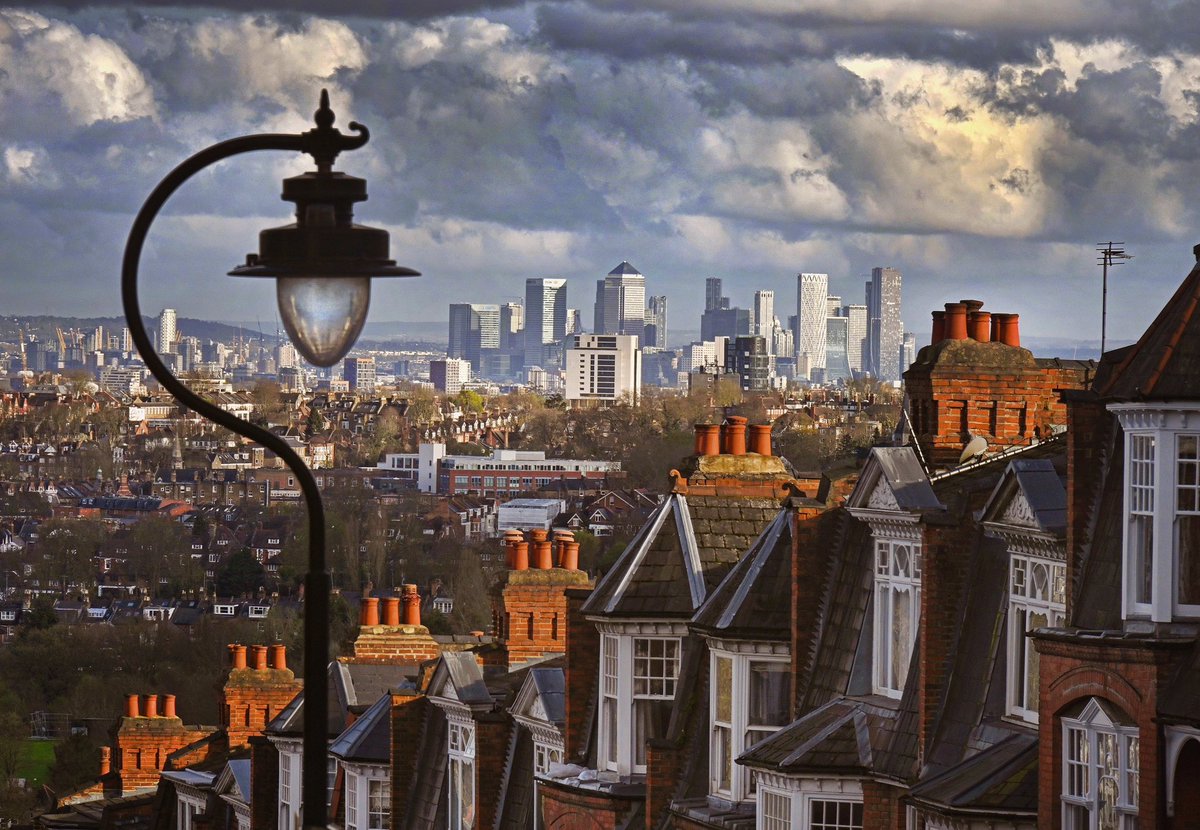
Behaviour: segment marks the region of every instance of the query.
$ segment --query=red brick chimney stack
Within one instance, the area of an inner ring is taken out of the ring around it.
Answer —
[[[396,627],[401,624],[400,597],[386,597],[381,599],[382,609],[382,625],[390,627]]]

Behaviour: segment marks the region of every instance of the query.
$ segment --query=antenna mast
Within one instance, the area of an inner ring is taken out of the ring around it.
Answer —
[[[1106,338],[1107,301],[1107,284],[1109,267],[1123,264],[1124,260],[1132,259],[1133,257],[1125,252],[1123,242],[1109,242],[1097,243],[1098,263],[1102,265],[1102,307],[1101,358],[1105,350]]]

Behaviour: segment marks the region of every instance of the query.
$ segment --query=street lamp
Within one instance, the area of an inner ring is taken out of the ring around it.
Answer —
[[[229,272],[232,276],[275,277],[281,318],[299,353],[318,366],[332,366],[350,350],[366,318],[371,277],[419,276],[419,272],[398,266],[389,257],[388,231],[353,224],[352,204],[367,198],[364,180],[331,171],[338,153],[359,148],[369,140],[368,129],[352,121],[348,128],[358,135],[344,135],[335,127],[326,91],[322,90],[313,129],[297,134],[262,134],[238,137],[211,146],[186,159],[155,187],[135,218],[124,252],[121,284],[124,313],[133,340],[150,373],[184,405],[216,423],[275,452],[294,473],[305,499],[309,522],[309,561],[305,577],[304,660],[304,726],[302,794],[305,827],[327,826],[326,784],[328,695],[325,674],[328,661],[329,600],[331,581],[325,562],[325,520],[320,493],[310,469],[281,437],[235,416],[194,393],[172,375],[157,354],[143,324],[136,284],[140,257],[149,228],[167,199],[189,178],[214,163],[239,154],[271,149],[311,154],[317,170],[284,180],[282,197],[297,204],[295,224],[261,231],[259,253],[247,255],[245,264]]]

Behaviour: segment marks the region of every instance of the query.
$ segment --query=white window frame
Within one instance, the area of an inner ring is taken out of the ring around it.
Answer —
[[[469,717],[459,717],[448,711],[448,734],[447,738],[448,752],[447,785],[449,798],[448,823],[449,830],[472,830],[477,826],[478,812],[478,793],[476,769],[476,735],[474,723]],[[458,808],[463,802],[463,793],[468,785],[471,797],[469,814]]]
[[[898,700],[902,695],[916,642],[921,613],[921,574],[923,554],[920,538],[910,537],[875,536],[873,565],[874,579],[874,612],[872,684],[874,693]],[[905,593],[909,595],[909,640],[907,644],[908,660],[894,666],[892,656],[895,637],[892,624],[894,617],[893,610],[896,597]],[[902,561],[900,549],[906,549],[907,565]]]
[[[345,830],[370,830],[370,820],[369,797],[372,783],[382,781],[390,785],[390,769],[384,765],[347,763],[343,761],[341,765],[344,771],[344,792]]]
[[[637,739],[640,706],[659,701],[673,702],[678,680],[684,625],[668,623],[635,623],[618,626],[602,624],[599,674],[601,701],[599,716],[598,767],[625,775],[645,774],[645,740]],[[663,674],[635,677],[636,670],[666,668]],[[635,656],[639,642],[645,642],[655,654]]]
[[[1116,800],[1113,806],[1118,827],[1122,830],[1136,830],[1138,819],[1140,737],[1138,726],[1114,721],[1096,699],[1092,697],[1077,718],[1061,718],[1062,740],[1062,769],[1061,794],[1063,830],[1096,830],[1100,827],[1101,766],[1107,767],[1116,777],[1103,776],[1114,783]]]
[[[861,780],[848,778],[802,779],[787,778],[773,773],[763,772],[759,778],[759,808],[756,812],[756,830],[813,830],[814,826],[811,820],[811,810],[815,801],[849,806],[851,811],[857,806],[858,822],[835,826],[847,830],[862,830],[864,810]],[[784,808],[786,800],[786,820],[778,813],[772,814],[771,807]]]
[[[302,752],[299,742],[278,742],[276,745],[279,752],[279,773],[278,788],[279,810],[279,830],[292,830],[300,825],[301,807],[301,786]]]
[[[1180,456],[1184,442],[1195,438],[1200,447],[1200,403],[1171,402],[1150,404],[1110,404],[1108,409],[1117,416],[1125,433],[1123,521],[1122,615],[1127,624],[1169,623],[1179,619],[1200,620],[1200,603],[1180,601],[1181,572],[1179,535],[1182,517],[1200,515],[1200,458]],[[1145,534],[1150,537],[1149,567],[1140,569],[1143,574],[1140,580],[1134,521],[1145,521]],[[1147,458],[1150,445],[1153,449],[1152,457]]]
[[[367,805],[366,818],[367,816],[366,830],[390,830],[391,818],[391,803],[390,778],[372,778],[367,780],[367,790],[366,795]]]
[[[788,720],[773,726],[749,724],[751,671],[754,664],[769,664],[787,671],[790,665],[787,645],[764,643],[732,643],[713,641],[710,648],[709,714],[710,718],[709,795],[732,802],[748,801],[755,799],[755,776],[753,771],[735,762],[736,758],[754,744],[770,736],[787,724]],[[730,719],[719,718],[719,676],[718,663],[723,660],[731,661]],[[724,733],[728,733],[728,759],[723,759]],[[728,772],[728,786],[723,786],[722,775]]]
[[[1032,724],[1038,723],[1038,699],[1037,683],[1031,691],[1028,680],[1030,674],[1039,671],[1039,655],[1026,636],[1027,632],[1037,627],[1061,627],[1065,620],[1066,562],[1013,551],[1010,558],[1009,581],[1008,635],[1006,690],[1007,710],[1009,715]],[[1043,616],[1046,622],[1035,624],[1028,622],[1034,614]]]

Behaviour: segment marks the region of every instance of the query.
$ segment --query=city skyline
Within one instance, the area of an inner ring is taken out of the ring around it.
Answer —
[[[1200,85],[1200,66],[1185,5],[1148,4],[1144,13],[1099,6],[919,5],[805,5],[786,13],[772,5],[731,1],[687,9],[659,0],[639,9],[589,2],[558,4],[462,2],[381,10],[379,4],[309,1],[299,7],[259,1],[234,11],[76,3],[3,11],[0,116],[8,138],[0,165],[0,259],[10,313],[110,314],[118,309],[115,275],[131,218],[155,181],[191,152],[230,135],[305,129],[321,86],[329,87],[340,127],[355,119],[371,127],[372,142],[338,166],[368,178],[371,200],[358,211],[362,220],[390,228],[396,258],[427,276],[377,286],[370,320],[434,320],[444,300],[470,301],[486,286],[531,274],[588,280],[599,263],[627,258],[652,275],[682,321],[700,314],[702,280],[721,274],[729,296],[740,297],[798,268],[857,276],[884,261],[908,275],[908,305],[918,309],[986,291],[998,307],[1016,307],[1031,293],[1041,299],[1022,316],[1027,336],[1060,335],[1062,307],[1073,308],[1076,335],[1094,340],[1100,331],[1096,241],[1119,239],[1135,257],[1111,282],[1109,334],[1117,342],[1137,333],[1171,292],[1171,275],[1187,262],[1199,213],[1183,189],[1194,161],[1190,91]],[[270,286],[222,276],[252,245],[257,230],[286,221],[277,180],[306,166],[282,156],[232,162],[182,190],[148,244],[144,304],[210,320],[273,317]]]

